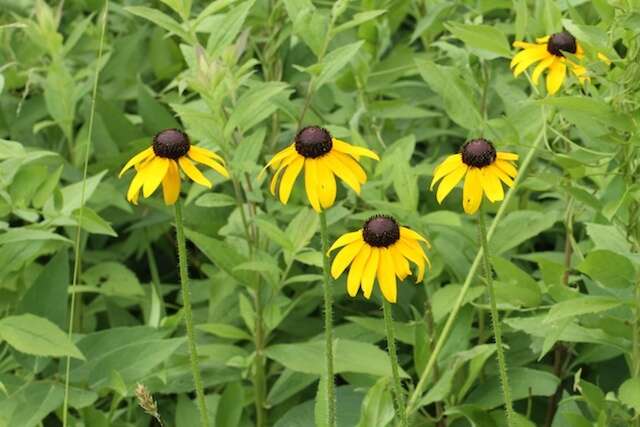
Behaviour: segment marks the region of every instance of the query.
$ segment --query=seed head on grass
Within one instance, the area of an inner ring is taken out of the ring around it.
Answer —
[[[161,426],[164,426],[162,420],[158,411],[158,407],[156,402],[148,389],[142,384],[137,384],[135,391],[139,406],[149,415],[155,418]]]

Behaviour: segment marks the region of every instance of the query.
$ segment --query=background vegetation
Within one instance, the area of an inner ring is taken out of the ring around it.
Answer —
[[[309,208],[300,185],[287,206],[279,205],[256,175],[273,153],[290,143],[299,124],[322,124],[339,138],[377,150],[383,161],[367,163],[370,180],[359,197],[340,188],[339,203],[327,213],[332,236],[358,228],[372,213],[388,212],[430,238],[433,268],[422,284],[403,283],[394,309],[401,362],[411,395],[478,249],[475,222],[462,213],[459,189],[439,207],[428,188],[435,165],[469,138],[482,134],[502,149],[525,154],[539,136],[544,140],[491,240],[512,391],[523,425],[584,426],[628,426],[640,423],[639,251],[640,245],[638,162],[640,106],[640,5],[634,0],[339,0],[194,0],[112,0],[108,6],[103,56],[98,60],[105,3],[101,0],[0,0],[0,259],[0,427],[61,426],[66,357],[71,356],[70,426],[147,426],[154,422],[136,403],[135,384],[143,382],[154,395],[166,426],[192,427],[198,424],[183,327],[171,211],[157,195],[134,207],[124,200],[129,178],[117,179],[118,168],[135,152],[147,147],[153,134],[167,127],[184,128],[196,143],[217,150],[229,160],[232,179],[208,175],[216,184],[213,191],[187,183],[184,194],[199,350],[209,409],[216,426],[256,426],[256,401],[266,409],[266,425],[289,427],[323,423],[322,405],[314,404],[323,367],[321,258],[317,216]],[[423,394],[415,426],[494,426],[504,422],[485,287],[476,279]],[[344,276],[335,283],[339,426],[392,426],[393,410],[379,292],[370,301],[346,296]],[[591,82],[583,88],[571,76],[557,97],[547,97],[523,76],[515,80],[509,69],[513,40],[530,40],[566,28],[585,46]],[[73,340],[67,339],[70,291],[75,269],[77,276]],[[79,209],[84,215],[80,259],[73,256]],[[89,154],[85,207],[81,199],[83,162]],[[95,107],[90,96],[97,69],[100,73]],[[611,67],[595,59],[595,52],[605,52],[613,61]],[[94,107],[93,136],[89,145],[89,122]]]

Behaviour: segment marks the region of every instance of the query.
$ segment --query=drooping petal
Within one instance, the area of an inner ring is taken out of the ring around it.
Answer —
[[[326,158],[322,157],[317,160],[318,189],[318,193],[320,204],[324,209],[328,209],[334,204],[337,190],[336,187],[335,177],[328,166]]]
[[[537,43],[542,43],[546,44],[549,40],[550,39],[550,35],[549,35],[541,37],[535,39]]]
[[[556,61],[556,57],[555,56],[551,56],[551,57],[545,59],[538,63],[534,70],[532,74],[532,79],[533,83],[537,85],[539,80],[539,78],[543,71],[547,69],[549,67]]]
[[[331,274],[334,279],[337,279],[344,271],[353,260],[360,251],[365,244],[365,242],[360,240],[351,243],[341,249],[336,256],[332,264],[331,269]]]
[[[189,150],[192,151],[199,153],[201,155],[212,158],[216,160],[224,165],[226,163],[223,157],[216,153],[210,150],[203,147],[200,147],[192,145]]]
[[[312,207],[317,213],[321,211],[318,192],[319,183],[318,185],[317,166],[317,160],[312,158],[306,158],[304,167],[305,173],[305,188],[307,195],[307,197]]]
[[[513,179],[507,175],[507,174],[494,164],[488,166],[499,179],[509,187],[513,187]]]
[[[535,48],[541,45],[537,43],[532,43],[521,41],[514,41],[512,45],[515,47],[525,49]]]
[[[187,176],[195,182],[208,188],[212,188],[212,184],[188,158],[183,156],[178,159],[179,164],[182,171],[184,171]]]
[[[519,155],[515,153],[506,152],[498,151],[496,155],[497,159],[513,161],[517,161],[519,159]]]
[[[517,169],[510,162],[503,160],[498,159],[494,163],[495,166],[499,168],[504,172],[511,177],[515,178],[517,174]]]
[[[435,183],[458,168],[462,163],[462,158],[461,154],[456,154],[447,157],[444,161],[435,168],[434,173],[430,187],[432,191]]]
[[[146,199],[155,191],[162,181],[168,170],[170,159],[159,157],[155,157],[147,167],[145,172],[146,178],[143,187],[143,195]]]
[[[366,299],[370,298],[372,292],[374,280],[378,269],[378,264],[380,256],[380,249],[376,247],[371,247],[371,253],[368,260],[366,265],[363,271],[362,280],[362,285],[363,293]]]
[[[333,138],[332,142],[333,144],[333,148],[341,152],[351,155],[357,159],[361,156],[370,158],[379,161],[380,159],[378,155],[373,151],[369,149],[362,147],[346,143],[346,142]]]
[[[286,169],[282,177],[279,188],[279,194],[280,200],[283,204],[287,204],[294,184],[297,177],[300,173],[304,165],[305,158],[301,156],[297,156],[293,161]]]
[[[548,93],[551,95],[555,94],[561,87],[566,75],[566,64],[562,61],[556,61],[550,66],[550,71],[547,76],[546,84]]]
[[[519,76],[523,72],[531,65],[536,62],[546,58],[551,55],[546,49],[546,47],[542,46],[537,48],[527,49],[519,54],[524,54],[513,70],[514,76]]]
[[[396,274],[399,279],[403,280],[409,275],[411,275],[410,265],[406,258],[402,256],[400,249],[395,245],[391,245],[388,249],[392,257],[395,267]]]
[[[488,167],[480,168],[481,183],[484,193],[491,202],[495,202],[500,201],[504,199],[504,192],[501,184],[497,175],[493,174],[492,169]]]
[[[412,246],[409,240],[402,238],[396,242],[394,246],[398,249],[403,256],[408,259],[418,267],[418,274],[416,278],[416,282],[420,282],[423,280],[425,271],[425,264],[426,256],[422,250],[417,242],[416,243],[418,247]]]
[[[421,241],[428,243],[428,242],[425,238],[415,231],[409,228],[402,226],[400,228],[400,237]]]
[[[325,163],[330,169],[333,173],[341,179],[352,189],[358,194],[360,194],[360,183],[350,168],[345,165],[335,156],[336,152],[335,151],[327,154],[325,157],[326,158]]]
[[[266,171],[270,167],[277,168],[284,159],[297,154],[295,150],[295,144],[292,144],[286,148],[282,150],[272,157],[272,158],[259,173],[258,178],[261,178]]]
[[[226,178],[229,178],[229,174],[226,168],[221,164],[217,161],[211,158],[204,155],[199,151],[194,149],[193,145],[187,154],[192,159],[197,162],[204,164],[210,167],[218,173]]]
[[[387,248],[380,248],[380,257],[378,265],[377,276],[381,291],[385,299],[391,303],[395,303],[397,299],[397,288],[395,268],[391,254]]]
[[[352,232],[346,233],[339,237],[333,244],[330,248],[327,255],[334,250],[341,247],[360,239],[362,240],[362,229]]]
[[[302,158],[302,156],[297,155],[293,155],[289,157],[280,162],[280,163],[270,182],[270,191],[272,195],[275,195],[276,190],[277,182],[282,172],[297,158]]]
[[[471,169],[465,164],[461,164],[460,166],[448,175],[443,178],[439,185],[436,195],[438,203],[442,203],[443,200],[466,174],[468,169]]]
[[[612,61],[604,54],[600,52],[598,52],[596,56],[597,58],[603,62],[608,65],[612,65]]]
[[[120,170],[119,177],[120,177],[129,169],[135,165],[142,162],[154,154],[152,146],[133,156],[125,165],[121,171]]]
[[[139,193],[143,185],[145,180],[145,176],[144,169],[138,170],[132,181],[129,187],[127,195],[127,200],[135,205],[139,204],[138,203]]]
[[[177,163],[173,160],[170,160],[169,166],[166,174],[162,182],[163,190],[163,194],[164,200],[166,205],[173,205],[177,200],[180,194],[181,182]]]
[[[352,157],[348,155],[335,150],[331,152],[331,153],[334,158],[337,159],[345,166],[350,170],[357,179],[360,184],[364,184],[367,180],[367,176],[366,173],[360,164]]]
[[[482,200],[482,194],[483,194],[481,182],[481,174],[479,168],[471,167],[468,172],[464,183],[463,194],[463,208],[467,214],[474,214],[478,209]]]
[[[364,270],[371,253],[371,246],[364,244],[361,249],[354,259],[349,271],[347,282],[347,288],[348,294],[352,297],[356,296],[362,280]]]

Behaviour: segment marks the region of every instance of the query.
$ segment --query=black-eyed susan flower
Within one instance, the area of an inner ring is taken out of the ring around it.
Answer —
[[[428,241],[418,233],[406,227],[401,226],[391,216],[379,215],[373,217],[366,221],[362,229],[354,232],[347,233],[338,238],[328,251],[342,248],[337,254],[331,266],[331,274],[335,280],[350,266],[347,282],[347,290],[349,295],[353,297],[362,288],[365,298],[369,299],[371,295],[376,277],[382,293],[387,302],[395,303],[397,298],[397,285],[396,278],[403,280],[408,276],[412,274],[409,261],[417,266],[416,283],[422,282],[425,271],[425,265],[429,265],[429,260],[419,242],[429,245]]]
[[[265,168],[272,167],[275,171],[270,183],[270,191],[274,195],[278,189],[280,202],[287,204],[298,175],[304,170],[305,187],[308,200],[315,211],[319,212],[332,206],[336,197],[336,183],[335,176],[339,177],[349,187],[359,194],[361,187],[367,180],[367,175],[359,163],[360,156],[379,160],[378,154],[368,149],[352,145],[332,137],[326,129],[315,126],[308,126],[298,132],[293,143],[278,153],[270,160]]]
[[[192,160],[210,167],[224,177],[230,177],[224,165],[224,161],[221,156],[209,150],[191,145],[188,135],[178,129],[168,129],[160,132],[154,136],[152,146],[137,154],[129,160],[119,174],[120,177],[133,166],[137,172],[129,187],[127,198],[130,203],[137,204],[141,189],[145,198],[149,197],[158,187],[162,182],[164,200],[167,205],[174,205],[180,193],[181,184],[180,169],[195,182],[211,189],[212,184],[194,164]]]
[[[566,76],[567,68],[576,76],[581,84],[589,80],[585,67],[565,57],[564,53],[572,54],[581,61],[584,56],[584,50],[574,36],[565,31],[536,39],[536,43],[530,43],[519,41],[513,42],[513,46],[524,49],[516,54],[510,64],[516,77],[526,70],[531,65],[538,62],[532,74],[534,84],[538,83],[540,76],[545,70],[550,69],[546,78],[547,92],[552,95],[556,93],[562,85]],[[603,54],[597,56],[605,62],[609,62]]]
[[[482,138],[467,141],[463,146],[460,153],[449,156],[435,169],[431,185],[431,190],[437,182],[441,180],[436,194],[438,203],[442,203],[444,199],[458,183],[461,179],[465,178],[463,190],[463,206],[466,214],[474,214],[480,206],[483,194],[492,202],[504,200],[504,193],[501,181],[509,187],[513,186],[513,179],[517,174],[516,166],[511,162],[518,160],[518,154],[497,151],[491,142]]]

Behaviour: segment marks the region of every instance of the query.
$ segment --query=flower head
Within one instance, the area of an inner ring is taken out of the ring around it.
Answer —
[[[512,162],[518,159],[518,154],[497,151],[491,142],[482,138],[467,141],[463,146],[459,154],[448,156],[441,164],[436,167],[431,185],[431,190],[437,182],[441,180],[437,192],[437,199],[440,204],[462,178],[465,178],[463,190],[463,206],[466,213],[471,215],[479,209],[483,193],[492,202],[503,200],[504,193],[501,181],[509,187],[513,186],[513,178],[517,175],[517,170]]]
[[[137,154],[129,160],[119,174],[120,177],[133,166],[137,172],[129,187],[127,198],[130,203],[137,204],[141,189],[145,198],[149,197],[162,182],[164,200],[167,205],[171,205],[175,203],[180,193],[181,182],[180,169],[190,178],[197,183],[209,188],[213,185],[190,160],[209,166],[224,177],[230,177],[224,165],[224,160],[217,154],[209,150],[191,145],[188,135],[178,129],[165,129],[154,136],[152,146]]]
[[[285,205],[288,201],[294,184],[300,172],[304,169],[305,187],[308,199],[313,209],[319,212],[332,206],[335,201],[336,193],[336,183],[335,176],[339,177],[348,186],[359,194],[361,186],[368,179],[365,172],[358,162],[361,156],[379,160],[378,155],[369,149],[352,145],[332,137],[326,129],[315,126],[308,126],[298,132],[293,143],[278,153],[270,160],[265,168],[271,167],[275,169],[270,185],[270,191],[274,196],[278,187],[280,201]]]
[[[533,72],[532,77],[534,84],[538,83],[541,74],[547,69],[550,69],[546,79],[547,92],[552,95],[556,93],[562,85],[566,76],[567,66],[582,84],[589,79],[585,67],[565,57],[565,53],[572,54],[581,61],[584,56],[584,51],[580,44],[571,33],[564,31],[537,39],[535,44],[519,41],[514,42],[513,46],[524,49],[515,55],[511,62],[511,67],[516,77],[536,62],[538,63]]]
[[[363,291],[365,298],[369,299],[371,295],[374,281],[376,277],[384,298],[391,303],[395,303],[397,298],[397,288],[396,277],[403,281],[411,273],[409,261],[415,264],[418,269],[417,282],[421,282],[424,276],[425,265],[430,263],[420,243],[424,242],[429,247],[427,240],[415,231],[399,225],[393,217],[382,215],[377,215],[366,221],[362,229],[342,235],[330,248],[329,252],[342,247],[336,256],[331,267],[331,273],[334,278],[339,277],[350,264],[350,268],[347,281],[347,289],[350,296],[354,297],[361,287]]]

